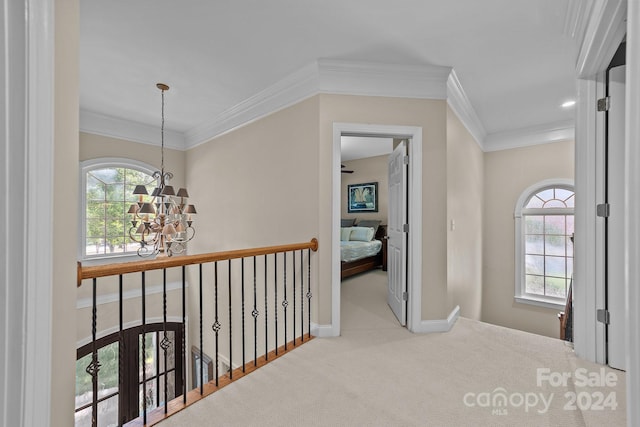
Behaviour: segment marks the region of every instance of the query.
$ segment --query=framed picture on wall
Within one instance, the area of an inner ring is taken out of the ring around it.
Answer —
[[[372,183],[354,184],[347,185],[348,209],[348,213],[365,212],[378,212],[378,182],[370,182]]]

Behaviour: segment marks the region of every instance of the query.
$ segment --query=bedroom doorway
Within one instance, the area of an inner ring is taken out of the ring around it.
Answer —
[[[411,232],[406,232],[406,249],[405,276],[404,283],[406,291],[400,293],[406,316],[406,325],[409,330],[415,332],[420,331],[421,321],[421,267],[422,235],[421,231],[422,205],[422,128],[416,127],[334,123],[333,172],[333,195],[332,284],[332,336],[340,335],[341,280],[340,235],[343,211],[347,211],[347,195],[347,190],[342,188],[342,175],[348,175],[341,170],[354,170],[354,164],[348,162],[343,169],[342,142],[343,137],[390,138],[393,142],[389,152],[383,154],[385,162],[382,168],[386,178],[385,186],[388,186],[388,156],[392,149],[403,140],[412,141],[408,146],[408,155],[413,161],[407,179],[408,194],[407,215]],[[388,225],[388,212],[384,218],[379,219],[383,225]],[[361,215],[362,219],[367,219],[366,215]]]

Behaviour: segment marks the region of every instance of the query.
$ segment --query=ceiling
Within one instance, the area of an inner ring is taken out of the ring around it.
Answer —
[[[188,0],[81,0],[80,5],[80,91],[81,129],[91,131],[92,123],[99,119],[123,130],[125,122],[157,129],[160,121],[160,95],[154,84],[161,81],[172,87],[166,95],[166,127],[178,139],[186,135],[187,147],[243,124],[239,119],[224,128],[214,125],[269,91],[288,86],[288,78],[316,61],[324,59],[415,66],[453,67],[468,103],[467,110],[476,118],[478,139],[530,129],[572,126],[575,111],[561,107],[562,103],[575,97],[575,66],[587,11],[580,0],[347,0],[302,1],[298,0],[236,0],[232,1]],[[270,111],[257,109],[254,118]]]

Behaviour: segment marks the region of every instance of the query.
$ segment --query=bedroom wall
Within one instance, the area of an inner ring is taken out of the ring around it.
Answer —
[[[515,246],[514,215],[515,205],[521,193],[530,186],[542,180],[553,178],[574,178],[574,141],[563,141],[555,143],[485,153],[484,177],[485,187],[484,232],[483,251],[484,255],[482,321],[557,338],[559,334],[558,310],[514,302],[515,276]]]
[[[451,309],[459,304],[461,316],[477,320],[481,319],[482,299],[482,260],[484,184],[484,154],[474,139],[451,109],[447,107],[447,219],[448,223],[447,250],[448,305]]]
[[[378,156],[374,157],[343,162],[347,169],[355,171],[351,174],[341,174],[342,183],[341,186],[341,218],[356,218],[360,220],[380,220],[382,224],[387,224],[388,212],[388,156]],[[378,212],[352,213],[348,213],[347,192],[347,185],[354,184],[368,183],[371,182],[378,182]]]
[[[422,297],[422,320],[444,319],[451,313],[447,303],[447,254],[445,249],[447,244],[446,219],[447,192],[446,183],[447,152],[446,141],[446,100],[435,100],[319,94],[320,105],[319,154],[320,206],[332,206],[332,177],[333,123],[372,123],[384,125],[420,126],[423,132],[423,200],[422,239],[423,249],[422,278],[423,282]],[[330,241],[332,229],[331,211],[327,208],[320,213],[319,234],[321,242]],[[322,285],[330,288],[331,252],[324,252],[320,257],[320,266]],[[330,317],[322,317],[326,325],[330,322]]]

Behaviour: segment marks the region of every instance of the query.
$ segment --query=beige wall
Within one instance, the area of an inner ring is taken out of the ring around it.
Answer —
[[[452,110],[447,107],[447,213],[448,217],[447,260],[448,308],[452,308],[459,304],[461,316],[477,320],[481,318],[482,298],[482,259],[484,183],[484,156],[479,146]]]
[[[422,296],[422,318],[425,320],[446,318],[450,311],[447,305],[447,256],[445,248],[447,243],[446,220],[446,158],[447,154],[446,141],[446,100],[406,99],[398,98],[352,96],[320,94],[319,169],[320,188],[319,192],[320,206],[327,207],[320,212],[319,234],[321,243],[330,241],[333,228],[330,208],[332,201],[332,182],[333,124],[337,122],[421,127],[423,132],[423,212],[422,227],[423,231]],[[331,283],[331,250],[326,248],[319,256],[320,268],[320,281],[322,289],[326,288],[330,297]],[[323,301],[323,309],[320,321],[324,324],[330,323],[330,302]]]
[[[556,178],[574,178],[574,141],[566,141],[556,143],[485,153],[484,241],[483,246],[484,259],[482,320],[487,322],[553,337],[559,337],[559,325],[556,310],[514,302],[515,276],[515,246],[514,215],[515,205],[522,192],[530,186],[545,179]]]
[[[382,224],[387,224],[388,212],[388,156],[377,156],[373,157],[343,162],[347,170],[353,170],[353,174],[341,174],[341,218],[355,218],[359,220],[380,220]],[[352,213],[348,213],[347,190],[347,185],[354,184],[369,183],[372,182],[378,182],[378,212]]]
[[[76,318],[75,319],[76,266],[78,214],[75,208],[78,198],[78,149],[79,73],[78,50],[79,28],[79,0],[60,0],[55,2],[54,113],[54,167],[53,186],[55,193],[51,223],[54,228],[52,312],[51,330],[52,334],[51,383],[51,426],[69,426],[74,424],[75,367],[75,334],[68,332],[75,330]]]
[[[284,109],[186,152],[187,169],[186,176],[191,198],[197,204],[196,236],[189,249],[190,253],[201,253],[303,242],[307,242],[318,235],[318,219],[321,212],[318,196],[318,97],[313,97],[292,107]],[[312,254],[312,321],[318,321],[318,303],[331,305],[330,295],[326,295],[324,288],[318,289],[319,271],[316,260],[319,256]],[[190,275],[190,313],[197,313],[198,296],[195,277]],[[221,310],[227,305],[226,278],[227,267],[220,268],[220,292]],[[209,326],[214,323],[211,310],[205,310],[204,324]],[[329,241],[320,238],[320,252],[330,250]],[[212,334],[205,334],[205,348],[212,349]],[[197,328],[190,328],[192,343],[198,344]],[[213,301],[211,286],[207,285],[205,299]],[[209,284],[213,273],[209,267],[204,271]],[[238,362],[239,352],[235,351],[234,363]],[[221,352],[226,352],[226,342]],[[282,272],[282,260],[278,268]],[[237,317],[233,324],[239,325]],[[263,266],[261,258],[259,268]]]

